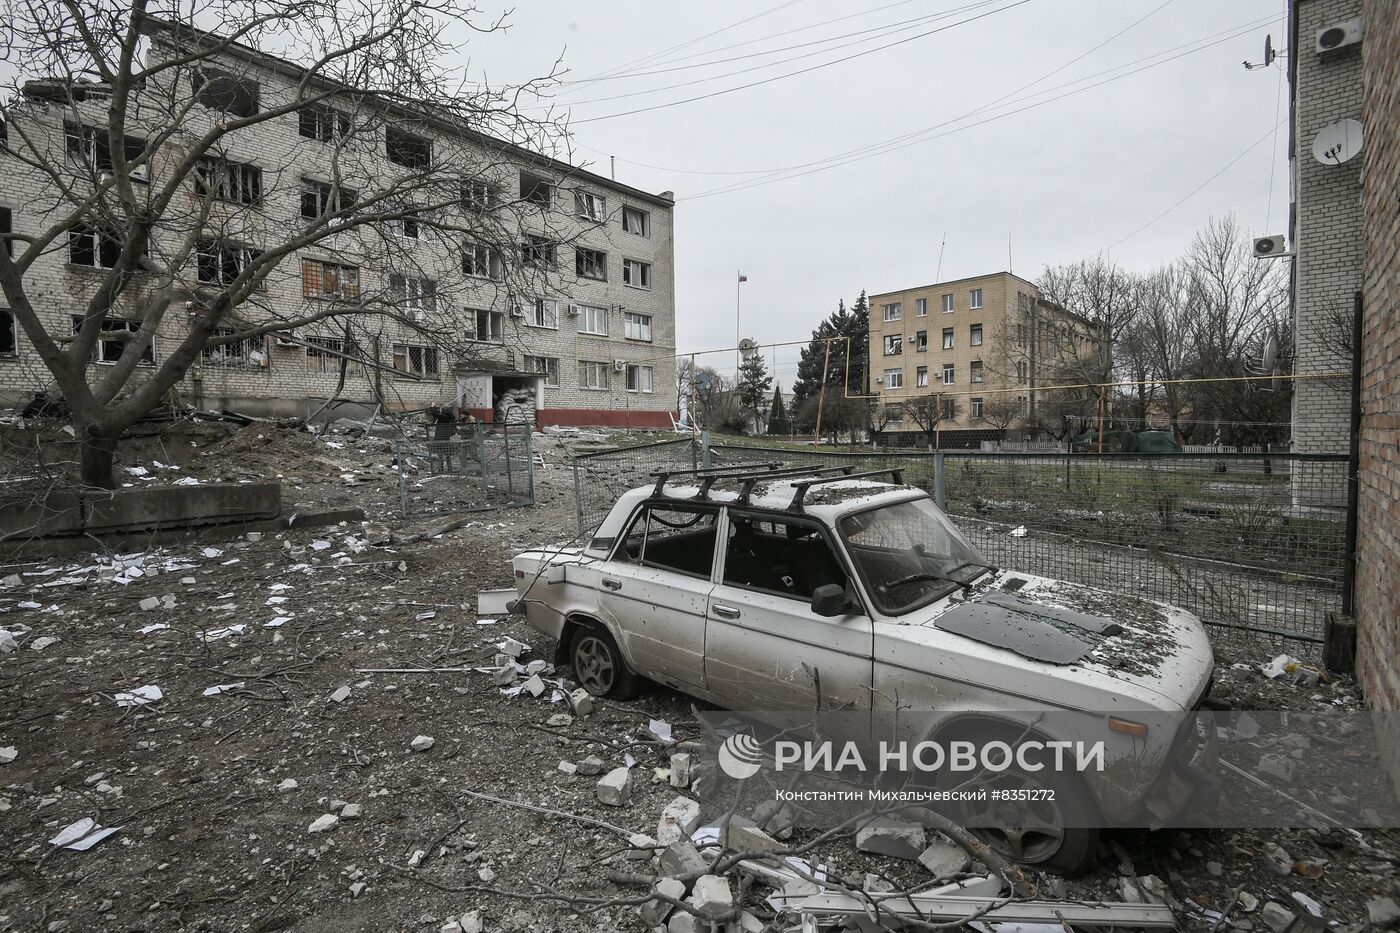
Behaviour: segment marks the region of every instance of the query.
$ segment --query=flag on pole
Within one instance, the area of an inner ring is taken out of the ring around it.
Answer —
[[[747,276],[742,273],[738,273],[738,283],[746,283],[748,280]]]

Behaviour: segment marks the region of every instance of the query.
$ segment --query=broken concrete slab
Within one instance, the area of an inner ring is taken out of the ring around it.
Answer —
[[[686,752],[681,752],[670,755],[670,772],[669,781],[671,786],[681,788],[689,787],[691,779],[692,755]]]
[[[586,717],[594,711],[595,705],[595,698],[583,688],[578,688],[570,692],[568,699],[575,715],[581,718]]]
[[[418,752],[425,752],[432,748],[436,740],[432,737],[424,735],[418,735],[411,741],[410,746],[413,751]]]
[[[342,685],[331,694],[330,698],[331,702],[342,703],[351,696],[351,687]]]
[[[326,813],[322,815],[312,822],[308,828],[308,833],[318,833],[326,831],[334,827],[338,822],[338,817],[333,814]]]
[[[682,840],[669,846],[661,853],[658,863],[658,870],[661,875],[674,878],[703,873],[707,868],[707,864],[693,844],[688,840]]]
[[[603,759],[595,755],[590,755],[578,762],[578,773],[587,776],[594,776],[602,773],[605,763]]]
[[[738,853],[755,854],[774,852],[782,849],[783,845],[765,832],[752,820],[739,815],[734,815],[726,820],[721,827],[720,836],[721,845]]]
[[[879,817],[865,824],[857,832],[857,848],[862,851],[910,860],[918,860],[926,846],[926,834],[923,826],[913,823],[888,817]]]
[[[627,859],[635,861],[649,861],[653,856],[658,845],[657,840],[647,835],[638,833],[629,837],[629,849],[626,854]]]
[[[347,803],[341,809],[339,815],[340,819],[345,820],[353,820],[361,818],[363,810],[362,805],[358,803]]]
[[[1400,928],[1400,906],[1395,899],[1388,897],[1376,897],[1367,901],[1365,906],[1367,921],[1373,931],[1385,931]]]
[[[643,922],[649,928],[662,924],[673,911],[674,905],[662,900],[651,900],[639,907],[639,913]],[[662,878],[653,887],[653,893],[678,900],[685,896],[685,887],[683,883],[672,878]]]
[[[703,918],[716,919],[732,911],[734,906],[733,896],[728,878],[716,875],[709,874],[699,877],[695,882],[687,901]]]
[[[596,789],[597,798],[601,803],[611,806],[624,806],[629,802],[632,790],[630,769],[626,767],[620,767],[614,769],[599,779]]]
[[[1260,919],[1274,933],[1283,933],[1293,924],[1295,917],[1294,912],[1287,907],[1274,901],[1270,901],[1264,904],[1260,913]]]
[[[936,879],[948,878],[966,872],[971,866],[971,856],[958,845],[940,834],[935,834],[918,858],[919,863]]]
[[[700,823],[701,811],[699,803],[686,797],[678,796],[665,806],[658,822],[657,833],[658,844],[668,846],[683,839],[688,840]]]

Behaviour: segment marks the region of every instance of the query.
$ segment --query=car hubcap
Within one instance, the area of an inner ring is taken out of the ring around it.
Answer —
[[[585,636],[580,641],[575,651],[574,662],[575,672],[581,684],[591,694],[600,696],[605,694],[612,688],[615,672],[614,663],[610,649],[596,636]]]
[[[961,802],[961,821],[985,844],[998,853],[1019,862],[1032,864],[1046,861],[1056,855],[1063,844],[1065,835],[1064,815],[1055,800],[988,800]],[[1009,789],[1038,791],[1063,792],[1047,788],[1025,775],[1006,775],[987,787],[989,797],[993,790]]]

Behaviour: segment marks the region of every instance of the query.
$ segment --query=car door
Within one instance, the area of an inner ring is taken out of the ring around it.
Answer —
[[[621,646],[632,665],[647,677],[678,687],[704,687],[705,616],[710,590],[719,523],[719,507],[666,501],[644,503],[616,544],[609,560],[600,569],[600,607],[614,622]]]
[[[817,710],[820,683],[820,710],[871,710],[873,629],[870,617],[855,604],[846,614],[824,617],[811,610],[812,590],[825,583],[846,586],[850,574],[824,527],[814,519],[729,508],[720,533],[725,537],[719,581],[710,594],[706,624],[705,664],[708,688],[734,710]]]

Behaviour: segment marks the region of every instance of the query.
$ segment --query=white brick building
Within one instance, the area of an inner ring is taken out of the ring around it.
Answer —
[[[1294,253],[1293,314],[1297,373],[1350,372],[1352,362],[1347,348],[1354,293],[1362,287],[1362,157],[1340,164],[1322,164],[1313,155],[1313,144],[1321,130],[1344,119],[1360,120],[1362,107],[1362,42],[1319,53],[1317,47],[1318,32],[1360,17],[1362,0],[1294,0],[1290,5],[1291,34],[1288,55],[1291,89],[1291,160],[1293,191],[1290,239]],[[1348,448],[1350,417],[1350,375],[1324,379],[1301,379],[1296,382],[1292,416],[1293,450],[1308,453],[1345,453]]]
[[[411,173],[417,164],[461,172],[461,196],[450,233],[407,217],[390,231],[341,233],[282,258],[255,300],[236,309],[243,321],[292,320],[326,308],[325,319],[284,333],[206,349],[174,391],[183,403],[255,414],[305,415],[337,391],[342,360],[348,360],[340,398],[405,410],[451,405],[489,421],[504,392],[523,389],[532,395],[538,424],[669,426],[675,400],[672,196],[634,189],[423,112],[376,112],[373,132],[363,131],[363,106],[334,99],[230,133],[215,178],[219,240],[200,241],[198,261],[174,282],[139,275],[106,313],[103,329],[136,328],[130,312],[152,288],[192,295],[236,273],[250,253],[288,242],[306,224],[301,218],[353,186],[367,192],[386,173]],[[6,144],[15,151],[0,158],[0,223],[30,236],[50,227],[64,212],[52,183],[24,158],[98,175],[111,158],[102,141],[107,112],[100,86],[80,96],[39,83],[12,113]],[[163,167],[180,158],[182,140],[245,106],[265,113],[297,100],[298,66],[236,46],[217,61],[228,77],[200,88],[186,79],[146,92],[190,106],[183,125],[149,162],[149,188],[157,188]],[[101,235],[74,232],[35,262],[25,277],[26,293],[49,334],[60,339],[88,303],[107,264]],[[0,296],[0,403],[20,404],[52,381],[43,363]],[[159,323],[150,346],[148,372],[190,332],[172,309]],[[331,304],[349,301],[368,306],[381,298],[395,312],[356,315],[349,334]],[[488,214],[498,234],[490,246],[458,233]],[[100,344],[88,380],[101,380],[120,344]],[[177,40],[157,23],[150,55],[170,55]],[[151,233],[152,253],[172,244],[159,226]],[[127,133],[143,132],[140,112],[128,119]],[[192,189],[186,208],[195,212],[203,199]],[[223,93],[219,107],[203,106],[210,93]]]

